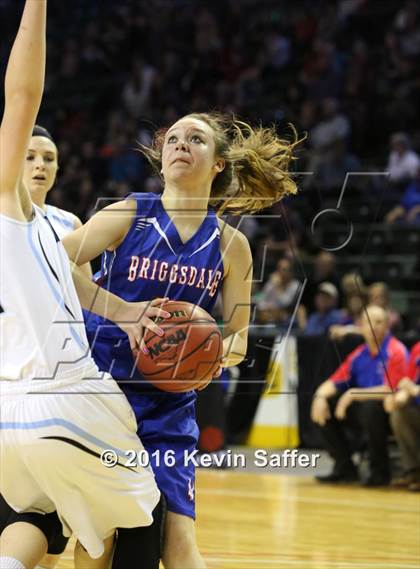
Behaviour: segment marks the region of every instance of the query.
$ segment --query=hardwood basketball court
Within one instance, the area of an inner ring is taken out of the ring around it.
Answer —
[[[225,471],[200,469],[197,474],[197,497],[198,537],[200,547],[209,569],[275,569],[279,568],[314,569],[418,569],[420,565],[420,495],[393,489],[366,489],[355,486],[323,486],[306,477],[227,470]],[[57,569],[72,569],[72,541],[59,564]]]

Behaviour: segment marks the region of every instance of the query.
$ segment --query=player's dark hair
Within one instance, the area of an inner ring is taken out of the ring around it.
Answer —
[[[39,125],[35,125],[33,129],[32,136],[38,136],[47,138],[53,142],[55,145],[55,142],[50,132],[45,128]]]
[[[254,213],[275,203],[287,195],[297,193],[297,187],[289,171],[290,164],[295,159],[294,148],[301,142],[294,127],[290,125],[293,136],[292,142],[279,137],[275,128],[252,127],[248,124],[229,116],[216,113],[193,113],[184,117],[203,121],[211,127],[214,133],[216,157],[225,159],[225,167],[213,180],[209,202],[219,214],[225,213],[240,214],[245,212]],[[140,145],[140,149],[159,176],[162,166],[162,150],[167,129],[162,129],[156,132],[151,146]]]

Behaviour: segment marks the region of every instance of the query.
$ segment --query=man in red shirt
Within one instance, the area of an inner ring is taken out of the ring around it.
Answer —
[[[351,352],[333,375],[319,386],[314,395],[311,410],[311,418],[321,429],[327,449],[335,461],[333,470],[330,475],[316,478],[322,482],[350,482],[358,480],[358,471],[352,459],[352,452],[345,428],[349,426],[361,430],[367,441],[370,466],[370,475],[364,483],[368,486],[380,486],[390,484],[390,470],[387,443],[389,431],[389,419],[383,407],[383,399],[396,388],[399,381],[406,375],[407,365],[407,351],[404,345],[389,333],[388,315],[383,308],[376,306],[368,306],[362,318],[362,332],[366,342]]]
[[[397,392],[387,397],[384,403],[385,408],[391,415],[391,423],[400,451],[404,472],[403,476],[393,481],[393,486],[407,486],[410,491],[420,491],[420,342],[417,342],[411,350],[407,376],[399,382]]]

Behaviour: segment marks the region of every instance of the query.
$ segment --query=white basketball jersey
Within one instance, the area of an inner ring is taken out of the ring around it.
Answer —
[[[38,390],[54,390],[58,383],[73,382],[82,378],[97,378],[101,375],[91,356],[85,330],[81,308],[72,279],[69,260],[62,245],[42,210],[34,206],[34,219],[29,222],[22,222],[0,215],[0,306],[0,379],[13,381],[1,381],[2,387],[15,393],[26,393]]]
[[[60,239],[75,229],[75,221],[74,216],[70,213],[64,210],[51,205],[46,204],[45,207],[46,214],[53,227]]]

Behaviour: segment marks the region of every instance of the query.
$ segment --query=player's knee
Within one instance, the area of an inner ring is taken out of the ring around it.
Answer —
[[[106,569],[110,566],[113,548],[114,547],[115,535],[113,534],[103,540],[104,550],[100,558],[92,559],[83,545],[78,541],[76,544],[74,551],[74,563],[75,569]]]

